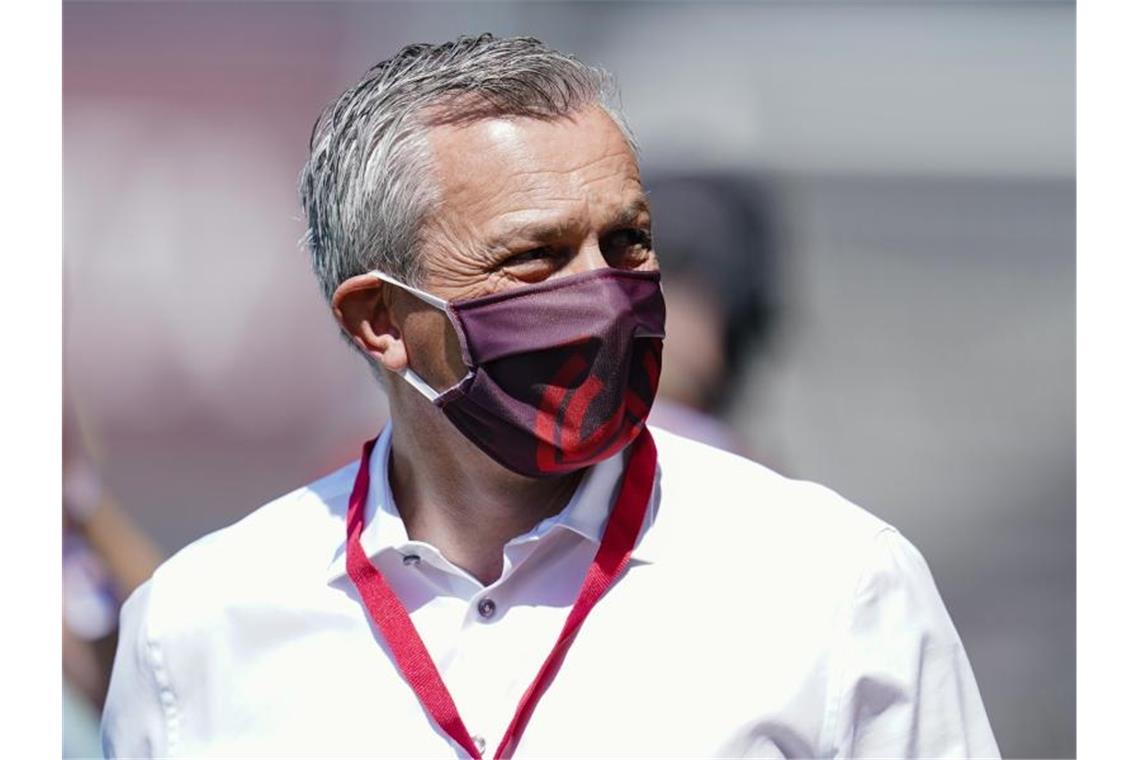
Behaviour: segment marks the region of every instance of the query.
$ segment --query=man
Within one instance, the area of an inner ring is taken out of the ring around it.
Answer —
[[[102,729],[107,755],[342,756],[993,756],[997,751],[968,662],[922,558],[894,529],[820,486],[785,479],[753,463],[643,425],[656,390],[665,319],[647,201],[629,136],[612,104],[607,76],[532,40],[483,36],[437,46],[413,45],[371,70],[318,120],[302,182],[314,268],[344,334],[377,371],[388,392],[392,422],[352,465],[265,506],[234,525],[194,543],[163,565],[123,609],[123,637]]]

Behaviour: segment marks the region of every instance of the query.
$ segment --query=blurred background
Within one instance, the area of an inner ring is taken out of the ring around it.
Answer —
[[[614,73],[641,150],[670,311],[670,348],[655,422],[744,453],[788,475],[822,482],[895,525],[923,551],[965,643],[1000,746],[1007,757],[1075,755],[1075,261],[1075,7],[1069,2],[556,3],[68,3],[64,5],[64,139],[65,595],[65,756],[90,756],[118,603],[162,556],[348,461],[386,419],[385,399],[362,362],[341,343],[298,242],[304,229],[294,187],[318,111],[371,66],[411,41],[444,41],[463,33],[529,34]]]

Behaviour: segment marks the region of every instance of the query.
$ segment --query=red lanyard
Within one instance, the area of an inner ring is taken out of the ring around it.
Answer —
[[[382,575],[367,558],[360,542],[369,483],[369,459],[375,443],[375,439],[365,443],[347,514],[347,570],[379,632],[387,643],[399,670],[438,725],[474,758],[482,756],[461,718],[450,694],[404,607]],[[494,757],[510,757],[538,701],[554,677],[577,631],[593,606],[625,569],[640,531],[652,489],[656,466],[656,447],[646,427],[634,442],[617,501],[611,513],[601,543],[557,641],[521,700]]]

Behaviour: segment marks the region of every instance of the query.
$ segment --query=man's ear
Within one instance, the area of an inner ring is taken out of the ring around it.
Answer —
[[[393,291],[373,275],[361,274],[350,278],[341,283],[334,293],[330,304],[334,315],[341,327],[356,345],[370,355],[383,367],[395,373],[408,367],[407,351],[399,327],[394,321],[390,301]]]

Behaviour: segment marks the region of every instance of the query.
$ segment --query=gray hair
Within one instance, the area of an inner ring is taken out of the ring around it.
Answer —
[[[436,125],[473,122],[479,119],[512,116],[551,119],[566,117],[587,106],[598,105],[607,111],[636,150],[634,141],[622,117],[612,77],[602,69],[590,67],[529,37],[500,38],[485,34],[436,45],[412,44],[375,66],[324,111],[313,127],[309,158],[300,177],[300,193],[308,224],[306,239],[312,265],[326,299],[330,300],[338,285],[350,277],[377,269],[413,286],[423,282],[418,253],[422,224],[439,196],[431,177],[427,130]]]

